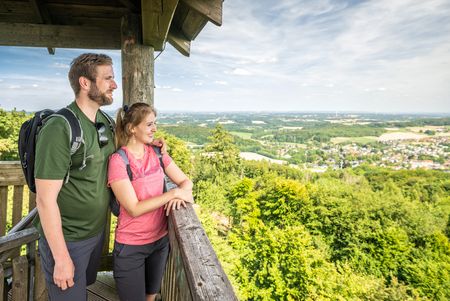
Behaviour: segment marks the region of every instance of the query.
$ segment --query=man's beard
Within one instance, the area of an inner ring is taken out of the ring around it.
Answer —
[[[87,96],[92,100],[97,103],[101,106],[108,105],[112,104],[113,100],[112,97],[107,96],[106,93],[101,93],[95,83],[92,84]]]

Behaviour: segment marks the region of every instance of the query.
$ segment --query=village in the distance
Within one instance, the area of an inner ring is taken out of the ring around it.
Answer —
[[[161,112],[158,117],[159,128],[185,141],[190,148],[197,149],[208,143],[208,137],[215,126],[220,125],[234,136],[235,142],[241,152],[241,157],[248,160],[264,160],[306,169],[317,172],[334,169],[367,165],[397,169],[414,169],[418,168],[450,171],[450,117],[445,115],[405,114],[369,114],[347,113],[270,113],[258,112],[212,113]]]

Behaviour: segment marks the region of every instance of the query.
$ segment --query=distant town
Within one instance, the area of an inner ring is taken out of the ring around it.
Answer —
[[[201,148],[207,142],[210,130],[219,124],[234,136],[236,144],[241,151],[241,158],[249,160],[265,160],[320,172],[329,169],[336,169],[359,166],[364,164],[395,169],[432,169],[450,171],[450,117],[443,115],[371,114],[303,113],[249,113],[161,113],[159,117],[160,128],[185,141],[193,149]]]

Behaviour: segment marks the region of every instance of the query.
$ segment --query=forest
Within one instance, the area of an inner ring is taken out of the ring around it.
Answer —
[[[450,300],[450,178],[446,172],[429,170],[395,170],[364,165],[356,168],[330,169],[323,173],[314,173],[304,169],[262,162],[242,160],[239,155],[240,150],[235,139],[221,124],[205,129],[206,141],[201,148],[188,148],[186,142],[164,130],[159,131],[159,135],[165,137],[169,145],[169,152],[179,165],[193,179],[197,213],[220,260],[240,300]],[[0,111],[0,160],[18,159],[14,149],[19,126],[29,116],[25,113]]]

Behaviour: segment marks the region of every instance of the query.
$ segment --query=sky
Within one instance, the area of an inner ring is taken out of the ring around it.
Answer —
[[[369,1],[295,0],[261,1],[225,0],[223,4],[223,24],[219,27],[209,23],[191,44],[191,56],[186,57],[177,52],[169,43],[155,61],[155,107],[162,111],[272,111],[414,113],[450,113],[450,0],[379,0]],[[0,108],[32,111],[47,108],[57,109],[69,103],[74,97],[67,79],[67,73],[72,59],[87,50],[57,48],[55,55],[49,55],[46,48],[0,47]],[[97,51],[109,54],[113,58],[115,74],[119,87],[114,94],[114,104],[108,109],[116,109],[122,104],[120,51]]]

